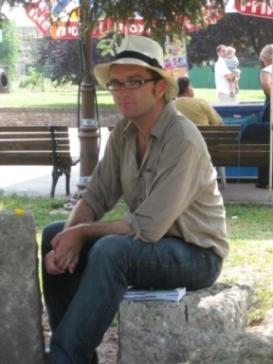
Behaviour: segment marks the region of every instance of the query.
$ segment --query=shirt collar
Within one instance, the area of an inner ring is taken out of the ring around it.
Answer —
[[[164,134],[167,127],[168,127],[169,121],[173,119],[173,116],[177,114],[177,112],[174,105],[172,101],[167,104],[166,105],[161,114],[156,124],[152,129],[150,134],[157,138],[159,138]],[[134,124],[131,120],[127,120],[123,129],[123,132],[128,136],[136,133],[136,128]]]

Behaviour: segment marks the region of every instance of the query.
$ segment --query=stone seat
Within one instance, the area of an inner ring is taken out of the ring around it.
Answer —
[[[119,314],[119,343],[118,364],[135,364],[139,363],[146,364],[207,364],[226,363],[225,360],[230,357],[230,350],[234,351],[240,337],[244,332],[246,324],[246,316],[250,302],[251,290],[249,286],[216,284],[209,288],[187,293],[185,297],[178,303],[162,301],[130,301],[124,300],[121,304]]]

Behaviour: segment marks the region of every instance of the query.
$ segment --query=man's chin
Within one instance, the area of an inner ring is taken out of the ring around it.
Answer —
[[[126,109],[122,108],[120,108],[119,111],[121,115],[125,118],[129,118],[128,119],[136,117],[136,113],[131,110]]]

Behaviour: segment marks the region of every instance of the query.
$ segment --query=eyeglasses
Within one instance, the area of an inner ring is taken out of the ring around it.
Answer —
[[[123,88],[128,89],[137,89],[143,86],[145,83],[155,81],[157,81],[161,78],[151,78],[149,79],[134,79],[128,80],[123,82],[116,80],[109,81],[106,85],[106,88],[110,91],[115,91],[119,90]]]

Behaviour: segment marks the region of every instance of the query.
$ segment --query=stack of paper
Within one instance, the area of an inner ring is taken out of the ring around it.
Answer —
[[[169,290],[131,290],[131,289],[126,292],[123,299],[136,301],[157,300],[179,302],[183,297],[186,293],[186,288],[175,288],[177,289]]]

